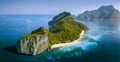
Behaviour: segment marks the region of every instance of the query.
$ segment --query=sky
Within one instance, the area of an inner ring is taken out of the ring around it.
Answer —
[[[66,11],[71,12],[73,14],[79,14],[87,10],[93,10],[98,8],[103,5],[113,5],[116,9],[120,10],[120,0],[0,0],[0,14],[57,14],[61,12]]]

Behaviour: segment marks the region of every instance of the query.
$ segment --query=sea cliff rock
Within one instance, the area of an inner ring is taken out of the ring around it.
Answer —
[[[17,49],[18,53],[21,53],[31,55],[35,55],[40,53],[48,49],[48,35],[46,34],[41,35],[35,34],[29,34],[24,36],[18,41],[17,45]]]

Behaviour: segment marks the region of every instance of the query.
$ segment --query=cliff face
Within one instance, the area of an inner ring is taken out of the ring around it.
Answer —
[[[46,34],[29,34],[24,36],[18,41],[17,45],[17,49],[18,53],[28,54],[31,55],[35,55],[40,53],[48,49],[48,41],[49,43],[48,39],[48,35]]]
[[[90,11],[86,11],[83,13],[77,16],[77,19],[81,20],[94,21],[116,21],[120,20],[120,12],[111,5],[107,5],[109,6],[102,6],[99,8],[95,10]]]

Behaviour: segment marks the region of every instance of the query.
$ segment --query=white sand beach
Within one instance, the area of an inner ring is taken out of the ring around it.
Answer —
[[[76,40],[72,41],[74,42],[67,43],[55,44],[51,46],[51,50],[52,49],[64,46],[70,46],[76,44],[81,40],[83,35],[84,35],[84,30],[82,30],[81,34],[80,32],[80,37]]]

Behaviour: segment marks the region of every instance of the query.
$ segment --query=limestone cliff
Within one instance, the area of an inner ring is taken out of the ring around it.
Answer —
[[[40,34],[42,35],[36,34],[29,34],[24,36],[18,41],[17,45],[17,49],[18,53],[22,53],[25,54],[34,55],[38,54],[46,50],[47,50],[48,46],[48,35],[46,34]]]

